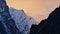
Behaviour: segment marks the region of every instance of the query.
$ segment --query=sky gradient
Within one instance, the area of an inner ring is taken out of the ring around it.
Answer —
[[[11,7],[15,8],[16,9],[23,9],[27,15],[31,16],[32,17],[38,22],[39,22],[43,19],[48,18],[46,17],[50,14],[48,13],[52,13],[50,12],[52,11],[57,7],[60,5],[60,0],[6,0],[8,6]]]

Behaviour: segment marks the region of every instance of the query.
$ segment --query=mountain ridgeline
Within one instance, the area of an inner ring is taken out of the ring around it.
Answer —
[[[52,14],[51,12],[47,19],[41,21],[40,24],[36,25],[32,25],[31,29],[30,30],[30,34],[60,34],[60,7],[56,8],[53,12],[52,10]]]
[[[48,18],[44,20],[41,21],[40,24],[37,25],[32,25],[32,24],[36,24],[36,21],[32,17],[26,15],[24,12],[24,10],[17,10],[13,8],[9,8],[8,5],[7,5],[5,0],[0,0],[0,34],[60,34],[60,7],[57,8],[54,11],[52,11],[52,13],[48,16]],[[32,26],[31,26],[32,25]]]
[[[5,0],[0,0],[0,34],[29,34],[31,26],[31,25],[36,23],[36,22],[32,17],[28,16],[24,13],[24,10],[17,10],[13,8],[9,7],[7,6],[9,5],[7,5]]]

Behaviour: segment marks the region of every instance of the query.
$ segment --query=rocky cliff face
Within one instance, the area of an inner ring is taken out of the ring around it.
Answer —
[[[14,20],[17,27],[22,34],[29,34],[31,26],[31,25],[36,23],[36,22],[32,17],[28,16],[24,13],[24,10],[17,10],[13,8],[10,7],[9,10],[9,12],[13,20]]]
[[[0,0],[0,34],[20,34],[20,33],[17,27],[16,26],[15,21],[11,18],[11,14],[10,16],[8,5],[7,7],[5,0]]]
[[[36,21],[31,17],[26,15],[23,10],[17,10],[13,8],[9,8],[6,3],[5,0],[0,0],[0,34],[29,34],[30,32],[31,25],[36,23]]]
[[[40,21],[42,22],[38,25],[32,25],[31,29],[30,30],[30,34],[60,34],[60,7],[57,8],[49,15],[47,19]]]

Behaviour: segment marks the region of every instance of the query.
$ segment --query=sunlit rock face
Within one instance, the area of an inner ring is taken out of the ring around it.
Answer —
[[[47,19],[41,21],[39,25],[32,25],[31,29],[30,30],[30,34],[60,34],[60,7],[56,8],[52,13],[51,12]]]

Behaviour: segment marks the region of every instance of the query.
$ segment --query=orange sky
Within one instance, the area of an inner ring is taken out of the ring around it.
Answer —
[[[7,6],[8,4],[10,8],[11,7],[18,9],[23,9],[27,15],[31,16],[32,17],[37,21],[39,22],[41,20],[47,17],[50,12],[55,8],[60,5],[60,0],[6,0],[7,2]]]

